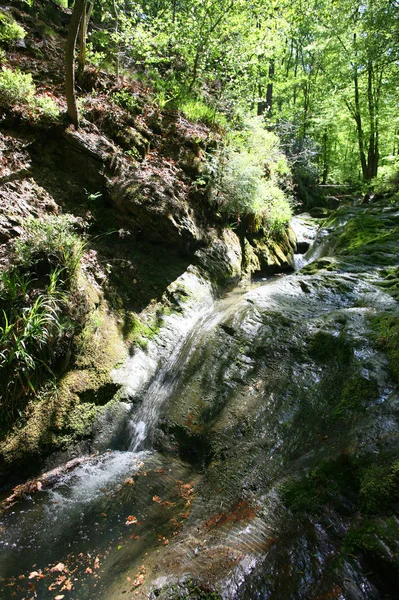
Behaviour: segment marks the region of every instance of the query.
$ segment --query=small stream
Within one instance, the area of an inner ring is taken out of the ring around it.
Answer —
[[[383,440],[397,430],[399,400],[383,354],[374,347],[368,336],[368,316],[377,311],[394,315],[398,303],[359,273],[335,271],[307,274],[306,269],[290,275],[280,275],[235,288],[216,301],[209,284],[188,272],[185,283],[193,292],[183,309],[167,317],[158,339],[151,341],[146,351],[139,349],[113,377],[125,386],[127,401],[123,405],[123,417],[113,426],[112,415],[106,416],[93,445],[99,452],[59,478],[54,485],[41,489],[2,514],[0,522],[0,574],[3,599],[53,598],[71,600],[143,598],[206,598],[190,588],[196,581],[202,594],[217,592],[218,598],[275,599],[279,600],[329,598],[348,600],[390,598],[390,583],[384,592],[360,560],[341,554],[357,508],[357,488],[343,487],[334,469],[345,472],[356,454],[358,473],[371,455],[377,455]],[[298,270],[327,253],[329,230],[316,237],[316,227],[307,215],[294,221],[303,252],[295,258]],[[298,513],[300,502],[289,489],[309,485],[313,512]],[[363,390],[361,411],[351,401],[356,389]],[[308,473],[319,473],[315,484]],[[333,491],[323,498],[323,486]],[[392,451],[384,440],[386,456]]]

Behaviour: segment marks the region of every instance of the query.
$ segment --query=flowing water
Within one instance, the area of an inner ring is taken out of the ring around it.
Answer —
[[[276,600],[334,598],[346,600],[389,598],[396,579],[384,562],[388,585],[375,580],[352,548],[347,556],[342,549],[353,526],[352,514],[358,514],[359,491],[341,479],[353,463],[360,474],[370,456],[377,456],[382,445],[388,458],[397,432],[399,399],[384,356],[369,339],[368,320],[372,313],[395,314],[397,302],[370,281],[371,274],[339,270],[309,274],[304,272],[276,277],[232,290],[222,299],[214,300],[210,285],[189,272],[185,283],[193,292],[184,310],[168,316],[157,340],[151,342],[145,352],[139,349],[113,377],[126,388],[123,423],[114,428],[109,414],[94,443],[100,452],[26,498],[1,515],[0,570],[4,598],[62,598],[73,600],[139,598],[201,598],[214,597]],[[330,231],[324,229],[317,238],[308,216],[294,224],[307,254],[296,257],[299,268],[328,252]],[[393,555],[392,544],[381,534],[378,538]],[[360,409],[353,400],[357,390],[361,390]],[[307,492],[306,512],[300,512]]]

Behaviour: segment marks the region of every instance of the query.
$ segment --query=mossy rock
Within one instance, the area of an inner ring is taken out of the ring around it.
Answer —
[[[390,367],[395,380],[399,383],[399,316],[388,314],[382,314],[376,316],[370,317],[370,323],[372,331],[372,335],[377,348],[385,353],[389,361]]]
[[[363,412],[369,407],[370,403],[378,399],[379,395],[378,387],[375,381],[369,380],[361,376],[357,376],[345,381],[342,391],[340,400],[337,406],[332,413],[334,418],[346,418],[353,414]]]
[[[313,275],[321,271],[327,271],[332,272],[337,270],[338,266],[336,259],[327,257],[325,258],[321,258],[314,261],[306,265],[301,269],[301,273],[308,275]]]
[[[351,361],[353,354],[353,350],[349,342],[345,338],[343,333],[337,336],[325,331],[317,331],[315,335],[311,339],[308,344],[308,353],[313,359],[324,362],[336,360],[342,364],[347,364]]]

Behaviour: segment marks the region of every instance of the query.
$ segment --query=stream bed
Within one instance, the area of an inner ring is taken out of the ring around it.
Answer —
[[[58,478],[53,485],[43,485],[0,515],[0,574],[3,598],[72,600],[146,598],[321,600],[328,597],[345,600],[398,598],[399,584],[399,468],[398,435],[399,401],[395,371],[390,363],[391,335],[399,319],[398,304],[391,287],[383,285],[399,262],[399,217],[395,207],[343,207],[315,237],[309,219],[302,221],[310,250],[297,260],[299,271],[234,289],[219,301],[213,298],[211,286],[190,270],[183,283],[193,291],[185,308],[167,318],[159,337],[144,351],[138,350],[113,376],[125,386],[125,397],[114,414],[111,410],[100,425],[93,445],[98,452]]]

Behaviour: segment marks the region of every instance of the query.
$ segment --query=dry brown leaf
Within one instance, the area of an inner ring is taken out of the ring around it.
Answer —
[[[138,522],[137,518],[135,516],[131,515],[129,516],[128,516],[125,524],[128,525],[137,524]]]
[[[100,564],[99,557],[97,556],[94,561],[94,569],[98,569],[100,568]]]
[[[61,563],[59,563],[50,569],[50,573],[67,571],[67,569],[64,564],[60,562]]]
[[[73,587],[73,585],[70,579],[66,579],[66,580],[63,586],[60,591],[64,591],[65,590],[70,591]]]
[[[47,576],[42,573],[37,571],[33,571],[28,575],[28,579],[31,579],[36,578],[41,579],[46,577]]]
[[[159,505],[162,501],[160,497],[156,495],[154,497],[153,495],[152,501],[158,503]]]
[[[133,584],[134,587],[137,587],[143,584],[144,580],[144,576],[143,574],[139,574],[134,581]]]

